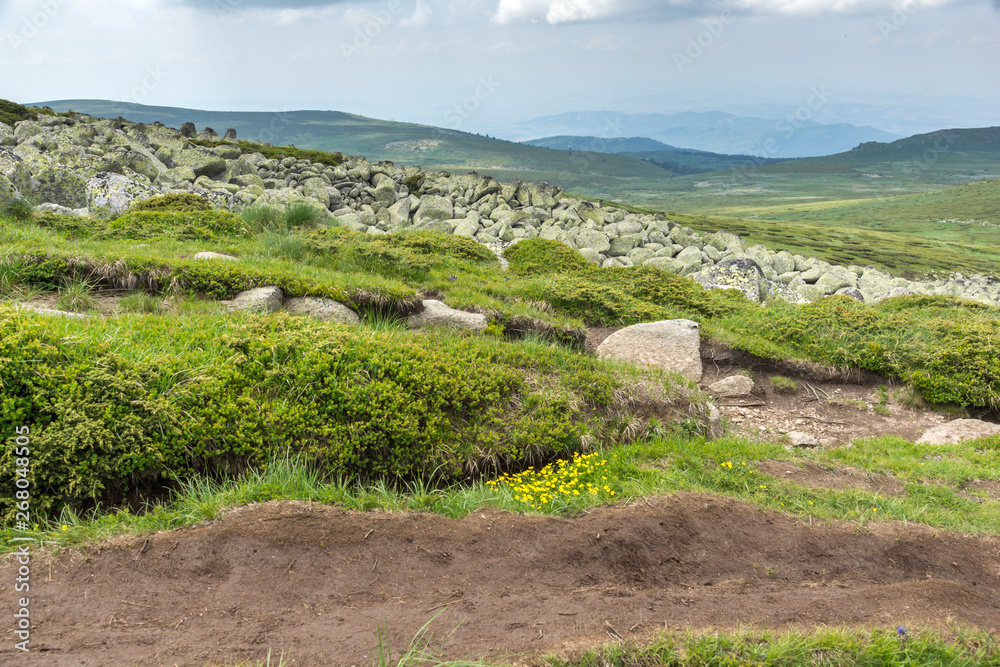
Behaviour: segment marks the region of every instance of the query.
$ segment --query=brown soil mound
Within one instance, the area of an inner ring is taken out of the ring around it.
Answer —
[[[913,525],[882,524],[871,528],[804,521],[733,501],[694,495],[678,495],[566,519],[483,511],[459,520],[424,514],[363,514],[291,501],[244,508],[209,526],[148,536],[58,557],[50,568],[36,557],[32,582],[33,652],[27,656],[14,652],[9,613],[0,654],[0,664],[63,665],[202,665],[263,658],[269,649],[291,651],[292,665],[369,665],[378,627],[387,627],[394,647],[403,647],[425,622],[440,613],[432,628],[447,655],[524,662],[540,652],[565,651],[667,627],[727,629],[750,623],[771,627],[868,624],[942,627],[949,621],[990,628],[1000,620],[1000,540],[948,534]],[[0,564],[0,581],[14,581],[15,566]]]

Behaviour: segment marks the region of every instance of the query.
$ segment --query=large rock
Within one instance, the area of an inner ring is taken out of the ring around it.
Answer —
[[[763,271],[755,261],[749,258],[743,257],[723,261],[716,265],[702,270],[690,276],[708,290],[722,288],[739,290],[749,300],[758,304],[766,294],[766,279]]]
[[[227,167],[226,160],[206,149],[198,147],[174,152],[171,156],[171,162],[168,166],[175,168],[187,168],[193,171],[196,177],[201,176],[215,177],[225,172]]]
[[[612,334],[597,349],[597,355],[602,358],[631,362],[637,365],[649,365],[680,374],[695,382],[701,381],[702,371],[700,348],[699,324],[689,320],[667,320],[657,322],[639,324],[626,327]]]
[[[290,298],[285,305],[286,310],[292,314],[309,316],[319,319],[347,324],[360,324],[360,319],[356,313],[345,305],[331,299],[311,297]]]
[[[425,221],[442,221],[454,218],[454,207],[451,199],[442,196],[434,195],[425,195],[420,198],[420,204],[414,216],[414,221],[418,224]]]
[[[973,419],[957,419],[940,426],[932,428],[925,432],[916,443],[920,444],[939,445],[952,444],[964,441],[996,435],[1000,434],[1000,424]]]
[[[100,173],[89,179],[86,190],[87,196],[87,208],[91,215],[107,215],[116,216],[126,211],[133,202],[144,200],[158,193],[154,190],[125,176],[113,173]]]
[[[738,374],[717,381],[708,386],[708,390],[714,395],[721,398],[746,396],[750,394],[754,387],[754,383],[752,379],[744,375]]]
[[[283,292],[278,286],[266,286],[241,292],[234,298],[231,304],[231,310],[251,312],[275,312],[281,309],[283,304]]]
[[[16,141],[12,127],[0,122],[0,146],[11,146],[16,145]]]
[[[408,321],[410,328],[418,328],[432,326],[442,326],[457,329],[481,331],[487,327],[488,321],[485,315],[456,310],[437,300],[423,300],[423,310],[411,316]]]
[[[607,254],[611,247],[608,235],[600,231],[588,229],[581,229],[579,232],[577,245],[581,248],[587,248],[592,250],[599,254]]]

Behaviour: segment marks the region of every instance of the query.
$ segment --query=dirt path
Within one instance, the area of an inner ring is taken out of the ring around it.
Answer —
[[[661,627],[732,628],[748,623],[773,627],[855,624],[944,626],[947,620],[986,628],[1000,626],[1000,540],[946,534],[917,526],[879,525],[873,529],[805,522],[733,501],[681,494],[567,519],[485,511],[457,520],[426,514],[363,514],[290,501],[241,508],[214,524],[61,556],[49,569],[36,560],[32,585],[33,651],[28,662],[14,652],[8,613],[0,655],[2,665],[199,665],[264,657],[268,648],[289,650],[296,665],[368,665],[378,626],[387,626],[394,645],[402,647],[435,613],[434,633],[442,637],[458,626],[443,645],[447,656],[523,656],[510,661],[527,662],[537,652],[574,650],[622,636],[633,639]],[[0,566],[0,581],[13,581],[15,568],[7,562]]]

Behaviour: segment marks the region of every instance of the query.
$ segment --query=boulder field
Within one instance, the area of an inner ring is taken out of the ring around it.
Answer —
[[[266,157],[258,145],[238,142],[233,130],[221,138],[209,127],[197,133],[188,123],[179,131],[159,124],[145,125],[118,119],[99,119],[76,113],[17,122],[13,127],[0,123],[0,200],[23,197],[42,202],[38,209],[73,215],[117,215],[134,201],[171,192],[194,192],[229,210],[256,205],[279,205],[305,199],[349,228],[377,235],[412,227],[469,237],[498,252],[522,239],[541,238],[562,242],[601,267],[649,266],[692,278],[708,288],[735,289],[757,303],[776,299],[803,303],[836,293],[869,302],[906,294],[942,294],[1000,306],[1000,283],[991,277],[954,275],[933,280],[913,281],[892,276],[873,267],[834,265],[816,258],[749,245],[740,237],[724,231],[704,235],[669,220],[662,214],[636,213],[570,196],[556,186],[515,181],[506,183],[475,173],[456,175],[335,154],[319,161],[300,157],[301,151],[287,149],[285,157]]]

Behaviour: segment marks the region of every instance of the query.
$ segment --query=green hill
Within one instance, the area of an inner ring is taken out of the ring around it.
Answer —
[[[237,112],[206,111],[172,107],[158,107],[103,100],[61,100],[37,103],[59,111],[71,110],[102,118],[122,117],[133,122],[152,123],[158,121],[173,128],[190,121],[200,130],[210,126],[221,135],[229,128],[235,129],[240,139],[365,156],[373,161],[387,160],[404,165],[416,165],[439,170],[463,172],[473,170],[504,180],[519,179],[550,183],[598,197],[609,197],[619,192],[654,187],[672,176],[659,167],[635,158],[595,152],[566,152],[505,141],[468,133],[416,124],[381,120],[335,111]]]

